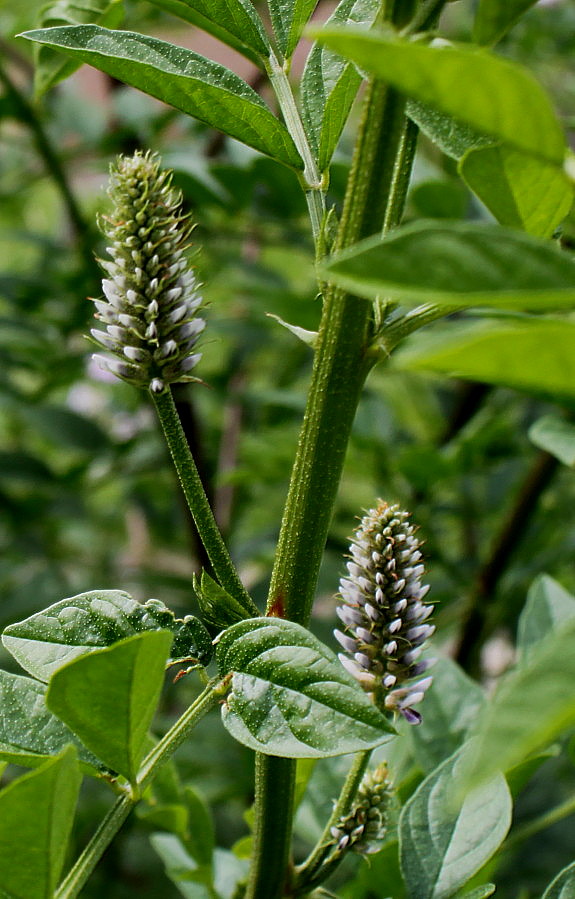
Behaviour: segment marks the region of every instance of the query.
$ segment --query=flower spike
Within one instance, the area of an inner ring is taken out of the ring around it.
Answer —
[[[411,724],[421,723],[421,715],[412,707],[422,700],[432,681],[431,677],[414,680],[431,666],[431,660],[420,660],[424,644],[436,629],[427,621],[434,607],[423,602],[429,588],[420,584],[424,569],[416,528],[409,523],[409,515],[396,504],[392,505],[379,501],[377,507],[368,511],[355,532],[350,548],[351,556],[347,565],[348,575],[340,580],[340,595],[343,602],[336,611],[346,630],[333,632],[345,652],[339,656],[341,662],[371,696],[379,708],[400,713]]]
[[[100,220],[100,228],[110,242],[107,251],[112,260],[100,260],[100,264],[107,276],[101,283],[105,299],[95,300],[97,318],[106,326],[106,330],[92,330],[92,337],[109,355],[95,355],[101,367],[128,382],[161,394],[170,383],[197,380],[190,373],[200,358],[195,346],[206,323],[197,314],[202,302],[193,271],[186,256],[192,225],[188,217],[181,213],[182,195],[171,186],[171,172],[161,171],[159,158],[154,154],[137,152],[132,156],[119,158],[111,170],[109,194],[114,206],[111,215]]]
[[[364,855],[376,854],[380,849],[386,833],[387,813],[392,794],[386,763],[382,763],[374,770],[366,774],[361,782],[355,802],[350,813],[336,822],[331,828],[331,835],[336,844],[335,852],[340,854],[348,850]]]

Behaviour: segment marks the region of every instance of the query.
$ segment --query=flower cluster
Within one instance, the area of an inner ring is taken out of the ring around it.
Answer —
[[[339,656],[343,665],[371,695],[378,707],[401,713],[410,724],[420,723],[422,716],[412,707],[422,700],[433,678],[414,679],[426,671],[432,662],[420,659],[424,643],[436,628],[426,622],[434,607],[422,602],[429,588],[420,584],[424,569],[420,545],[407,513],[398,506],[379,501],[377,507],[367,512],[356,531],[350,548],[351,558],[347,565],[348,575],[340,581],[340,595],[344,603],[336,609],[347,632],[335,631],[336,638],[347,653]]]
[[[112,260],[100,260],[100,264],[109,277],[101,283],[106,300],[95,300],[97,318],[106,325],[106,330],[92,330],[92,335],[98,344],[117,358],[95,355],[101,367],[128,382],[160,394],[171,383],[196,379],[189,374],[201,356],[194,349],[206,322],[196,315],[202,301],[197,289],[194,273],[186,256],[192,227],[189,218],[181,213],[181,195],[171,186],[171,174],[160,169],[159,159],[154,154],[138,152],[131,157],[120,157],[111,171],[109,195],[113,203],[112,215],[101,220],[101,229],[110,242],[107,251]]]
[[[388,778],[387,766],[383,763],[373,771],[366,774],[361,782],[356,799],[350,814],[338,821],[331,829],[331,834],[336,843],[336,853],[342,853],[349,849],[361,855],[373,854],[379,851],[386,832],[386,814],[391,796],[391,789]]]

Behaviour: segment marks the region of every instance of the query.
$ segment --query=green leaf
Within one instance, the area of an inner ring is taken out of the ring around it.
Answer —
[[[320,171],[324,171],[328,166],[341,134],[362,79],[356,67],[333,51],[316,43],[310,51],[301,80],[302,117],[310,141],[316,154]],[[327,22],[335,24],[372,24],[378,9],[378,0],[343,0]]]
[[[561,747],[556,744],[545,751],[533,756],[531,756],[510,769],[506,773],[506,780],[511,794],[514,799],[521,793],[529,781],[544,763],[551,758],[557,757],[561,751]]]
[[[575,467],[575,424],[553,415],[546,415],[534,422],[528,433],[529,439],[538,447],[552,454],[564,464],[570,467]]]
[[[520,228],[535,236],[549,237],[568,213],[573,202],[573,186],[562,168],[504,145],[498,145],[471,150],[462,159],[459,166],[459,172],[467,184],[483,202],[501,224]]]
[[[444,762],[422,782],[403,808],[399,822],[401,868],[411,899],[448,899],[478,871],[494,853],[505,838],[511,822],[511,798],[502,774],[496,774],[486,783],[460,800],[456,799],[454,783],[461,765],[461,749],[456,754]]]
[[[256,92],[240,78],[228,69],[189,50],[155,38],[131,32],[113,31],[95,26],[76,26],[28,31],[21,36],[60,50],[73,58],[92,65],[123,82],[139,89],[160,100],[295,169],[303,169],[303,163],[287,130],[275,117]]]
[[[270,45],[261,21],[250,0],[150,0],[154,5],[202,29],[244,55],[261,67],[263,58],[269,57]]]
[[[393,729],[383,714],[376,709],[361,688],[343,668],[332,651],[301,626],[281,619],[263,618],[238,623],[224,632],[217,646],[216,656],[221,674],[233,673],[230,692],[222,709],[223,724],[233,736],[248,747],[267,754],[296,758],[320,758],[372,748],[388,739]]]
[[[500,40],[506,33],[518,20],[522,14],[535,4],[537,0],[494,0],[480,0],[475,20],[473,32],[473,40],[480,44],[493,44]]]
[[[38,24],[44,28],[66,25],[96,24],[115,28],[122,20],[124,13],[122,0],[56,0],[44,7]],[[35,50],[35,63],[34,84],[36,97],[40,97],[59,82],[68,77],[81,65],[80,61],[63,60],[61,55],[48,47],[38,46]]]
[[[219,627],[226,627],[237,622],[251,617],[250,612],[246,609],[219,584],[203,570],[199,579],[194,574],[192,582],[201,612],[205,620]]]
[[[69,409],[51,404],[23,406],[19,411],[20,417],[32,428],[59,447],[95,454],[110,447],[110,440],[106,432],[94,421]]]
[[[109,767],[134,783],[146,746],[148,733],[158,702],[164,679],[164,669],[172,638],[171,633],[164,631],[153,631],[130,637],[110,647],[76,659],[57,671],[52,677],[47,694],[47,707],[68,725],[91,751]]]
[[[270,15],[279,50],[285,58],[290,58],[307,23],[319,0],[268,0]]]
[[[175,884],[182,895],[188,899],[231,899],[238,894],[238,886],[245,881],[248,872],[249,864],[247,860],[240,860],[229,851],[216,848],[214,856],[213,883],[210,869],[199,867],[176,836],[164,834],[155,834],[150,838],[153,847],[164,863],[167,875]]]
[[[572,687],[575,677],[575,657],[573,650],[575,635],[575,621],[570,620],[535,647],[525,662],[502,679],[496,691],[478,718],[476,728],[477,736],[474,740],[468,766],[467,783],[473,785],[482,782],[498,769],[506,771],[540,749],[544,748],[575,724],[575,692]]]
[[[429,220],[419,221],[396,230],[388,237],[375,236],[362,241],[328,260],[319,270],[324,277],[361,296],[373,298],[383,295],[407,304],[433,303],[459,307],[480,306],[542,310],[575,306],[575,265],[572,256],[559,250],[552,242],[538,239],[523,233],[487,224]]]
[[[71,743],[75,745],[86,773],[99,774],[97,759],[85,749],[75,735],[57,718],[47,709],[45,698],[47,689],[45,685],[26,677],[0,670],[0,758],[12,763],[26,767],[35,767],[44,763],[47,758],[55,756]]]
[[[531,653],[535,647],[566,622],[575,617],[575,597],[570,594],[556,581],[544,573],[536,579],[529,589],[526,602],[519,618],[517,636],[517,646],[522,662],[531,657]]]
[[[4,646],[31,675],[46,683],[56,670],[77,657],[111,645],[119,640],[147,630],[169,629],[174,636],[170,664],[180,659],[196,658],[203,664],[208,664],[212,653],[211,638],[201,622],[191,615],[179,620],[160,600],[150,600],[142,605],[122,591],[103,590],[84,593],[61,601],[5,629],[2,639]]]
[[[566,149],[563,132],[548,96],[528,70],[518,64],[501,58],[489,52],[466,45],[430,46],[401,39],[390,30],[375,33],[352,27],[338,29],[333,27],[314,33],[317,39],[414,99],[431,104],[439,111],[478,131],[551,163],[562,165]]]
[[[392,356],[396,367],[413,370],[428,370],[492,384],[508,386],[539,395],[566,397],[575,396],[575,323],[568,320],[533,318],[500,321],[455,323],[442,326],[440,330],[419,334],[410,340]]]
[[[575,861],[562,870],[547,888],[541,899],[574,899],[575,895]]]
[[[410,728],[408,733],[412,743],[416,760],[425,772],[431,771],[446,758],[452,755],[465,739],[467,733],[474,723],[478,712],[485,702],[484,691],[477,683],[470,679],[456,663],[446,657],[437,661],[433,668],[433,684],[426,694],[423,719],[419,726]]]
[[[0,792],[0,857],[3,861],[0,867],[0,891],[12,899],[52,899],[63,868],[81,780],[74,750],[70,747],[59,756],[47,762],[35,771],[26,774],[14,781]]]
[[[494,884],[486,884],[465,892],[458,892],[452,899],[486,899],[495,893],[496,887]]]
[[[492,138],[478,132],[469,126],[456,121],[453,117],[441,112],[437,108],[410,98],[407,103],[406,111],[409,117],[417,124],[421,131],[447,155],[458,160],[470,150],[493,144]]]

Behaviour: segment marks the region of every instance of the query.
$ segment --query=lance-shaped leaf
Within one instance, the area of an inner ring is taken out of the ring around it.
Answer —
[[[69,747],[59,756],[47,762],[35,771],[26,774],[14,781],[0,793],[0,894],[11,899],[51,899],[58,883],[64,862],[81,780],[81,776],[73,748]]]
[[[316,43],[310,51],[301,81],[302,114],[305,127],[316,154],[320,171],[324,171],[329,164],[340,137],[354,99],[362,79],[355,65],[328,48]],[[372,24],[378,9],[377,0],[343,0],[327,22],[334,24]]]
[[[228,69],[189,50],[158,39],[131,32],[115,31],[88,25],[35,30],[27,32],[22,36],[62,51],[73,58],[92,65],[123,82],[137,88],[291,167],[301,170],[303,163],[287,130],[275,117],[257,93],[244,81]]]
[[[467,184],[488,208],[501,224],[520,228],[535,236],[549,237],[568,213],[573,203],[573,187],[562,168],[504,145],[499,145],[470,150],[459,163],[459,172]]]
[[[519,618],[517,634],[517,645],[520,656],[520,661],[524,662],[530,658],[535,648],[545,639],[569,620],[575,618],[575,597],[569,593],[554,579],[545,574],[539,576],[533,583],[529,589],[526,602]]]
[[[575,862],[562,870],[545,891],[541,899],[571,899],[575,894]]]
[[[534,422],[528,433],[529,439],[538,447],[545,450],[555,456],[564,464],[570,467],[575,467],[575,424],[570,422],[555,415],[545,415]]]
[[[148,733],[158,702],[164,678],[164,669],[171,643],[171,633],[164,631],[152,631],[128,638],[110,647],[79,658],[56,671],[50,683],[47,695],[47,707],[69,726],[89,749],[110,768],[134,783],[146,747]]]
[[[39,23],[42,28],[66,25],[95,24],[115,28],[122,20],[124,14],[122,0],[57,0],[43,7]],[[70,75],[80,66],[82,62],[63,59],[62,55],[45,46],[40,45],[35,48],[35,65],[34,80],[36,96],[41,96],[53,86]]]
[[[191,615],[179,620],[160,600],[150,600],[141,605],[123,591],[103,590],[84,593],[61,601],[25,619],[6,628],[2,637],[3,645],[31,675],[46,683],[56,670],[77,657],[111,645],[117,641],[144,631],[164,629],[170,630],[174,637],[171,653],[170,664],[180,659],[194,658],[206,665],[212,656],[211,638],[202,623]]]
[[[427,333],[423,332],[409,339],[393,356],[394,367],[412,370],[425,370],[518,389],[540,396],[569,398],[575,396],[575,323],[569,320],[535,317],[531,318],[443,324],[440,329]]]
[[[573,651],[575,636],[575,621],[570,620],[535,647],[524,663],[503,678],[491,699],[477,719],[475,737],[466,768],[465,786],[474,786],[487,780],[495,770],[508,770],[535,752],[547,746],[575,724],[575,692],[572,687],[575,677],[575,657]]]
[[[480,0],[474,24],[473,39],[478,44],[492,44],[500,40],[511,27],[516,23],[523,13],[535,4],[537,0],[494,0]]]
[[[382,295],[410,305],[432,303],[458,307],[483,306],[540,310],[575,306],[575,263],[569,254],[561,252],[554,244],[523,233],[486,224],[429,220],[416,222],[395,231],[385,239],[378,236],[362,241],[334,257],[320,268],[324,277],[361,296],[375,298]]]
[[[456,754],[444,762],[422,782],[403,808],[399,823],[401,867],[410,899],[448,899],[478,871],[493,854],[505,838],[511,822],[512,801],[505,780],[501,774],[496,774],[486,783],[460,800],[456,795],[457,774],[461,763],[461,749]]]
[[[154,5],[202,29],[244,55],[258,65],[262,65],[262,58],[269,57],[270,45],[261,21],[250,0],[150,0]]]
[[[279,49],[284,57],[289,58],[292,54],[297,44],[305,26],[309,20],[319,0],[267,0],[274,32],[276,36]]]
[[[217,646],[217,661],[221,674],[233,673],[230,692],[222,709],[223,722],[230,733],[244,745],[266,754],[297,758],[315,758],[332,756],[371,748],[385,741],[394,731],[385,716],[377,710],[355,681],[343,668],[332,651],[301,626],[281,619],[262,618],[238,623],[225,631]]]
[[[74,744],[86,773],[98,774],[96,758],[88,752],[75,735],[57,718],[47,708],[45,698],[47,689],[45,685],[29,678],[0,670],[0,758],[12,763],[26,767],[36,767],[57,754],[70,744]]]
[[[333,27],[316,33],[317,39],[356,63],[365,70],[381,78],[409,96],[426,103],[480,132],[554,164],[562,165],[566,148],[562,129],[547,95],[528,70],[515,63],[466,45],[429,46],[400,39],[393,31],[369,32],[356,28],[337,29]]]

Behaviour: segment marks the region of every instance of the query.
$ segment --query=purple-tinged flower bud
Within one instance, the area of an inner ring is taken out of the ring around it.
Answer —
[[[388,776],[387,766],[383,763],[374,770],[366,774],[362,780],[355,801],[349,814],[338,821],[331,829],[331,835],[336,845],[332,857],[341,855],[344,851],[349,850],[364,855],[374,854],[379,851],[386,832],[387,814],[392,794]]]
[[[122,360],[121,364],[107,356],[95,356],[103,369],[131,383],[161,394],[170,383],[198,380],[189,373],[201,357],[194,350],[205,323],[198,314],[202,301],[193,271],[185,255],[193,226],[181,210],[181,195],[171,186],[171,173],[161,170],[158,156],[138,152],[130,157],[120,157],[111,170],[109,194],[114,206],[111,215],[100,220],[101,229],[110,242],[107,251],[113,261],[101,260],[100,265],[107,275],[102,284],[105,300],[96,300],[96,317],[106,326],[106,330],[93,330],[91,335],[102,348]]]
[[[370,694],[379,708],[399,713],[411,723],[419,723],[422,716],[411,707],[421,701],[432,680],[430,676],[414,683],[409,683],[428,669],[430,663],[419,660],[425,644],[436,628],[425,621],[433,612],[433,605],[422,603],[429,587],[420,585],[425,566],[421,563],[420,542],[406,512],[397,505],[389,505],[380,501],[377,507],[368,511],[356,531],[350,547],[351,561],[347,563],[347,576],[340,581],[341,604],[336,611],[345,628],[345,633],[336,632],[337,640],[352,658],[339,655],[343,664]]]

